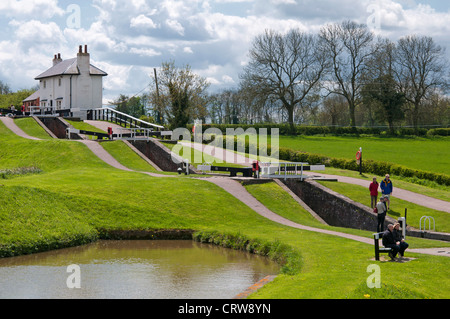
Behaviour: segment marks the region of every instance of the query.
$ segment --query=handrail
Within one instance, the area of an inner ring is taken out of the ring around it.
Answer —
[[[157,129],[164,129],[164,127],[162,126],[150,123],[134,117],[130,115],[116,110],[108,107],[105,107],[101,108],[95,109],[95,111],[106,111],[104,110],[110,111],[113,113],[115,113],[128,118],[133,121],[141,123],[147,126],[149,126],[153,127]]]
[[[304,171],[326,170],[324,165],[309,165],[308,163],[298,162],[300,163],[290,162],[283,162],[273,163],[267,162],[269,163],[260,163],[261,171],[260,177],[265,178],[284,178],[285,180],[288,178],[299,178],[302,180],[305,178]]]

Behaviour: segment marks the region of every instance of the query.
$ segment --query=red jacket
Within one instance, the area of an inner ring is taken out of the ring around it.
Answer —
[[[370,183],[369,187],[371,197],[372,196],[378,196],[378,184],[379,186],[378,182],[372,182],[373,183]]]

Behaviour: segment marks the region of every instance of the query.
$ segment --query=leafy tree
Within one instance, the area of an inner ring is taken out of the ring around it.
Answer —
[[[394,125],[395,122],[404,119],[404,114],[402,107],[406,102],[404,94],[400,93],[396,90],[397,85],[392,75],[385,75],[376,79],[371,83],[368,84],[363,88],[362,93],[364,100],[368,103],[373,101],[378,102],[379,106],[380,106],[375,113],[378,119],[388,122],[390,133],[394,134],[395,130]]]
[[[121,94],[118,99],[111,103],[112,104],[116,106],[116,110],[134,117],[139,118],[143,115],[146,115],[145,108],[142,102],[142,101],[141,97],[133,97],[129,98],[128,96]]]
[[[160,114],[164,114],[171,129],[181,127],[185,127],[187,124],[195,119],[205,119],[207,112],[208,97],[207,90],[209,83],[203,78],[193,73],[189,65],[179,68],[175,66],[174,62],[166,62],[162,64],[159,73],[156,72],[154,89],[150,93],[149,97],[152,103]]]

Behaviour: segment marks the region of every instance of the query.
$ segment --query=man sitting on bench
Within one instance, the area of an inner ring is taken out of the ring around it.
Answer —
[[[397,241],[397,239],[394,233],[394,226],[393,224],[389,224],[387,229],[383,234],[382,240],[383,246],[387,248],[391,248],[391,252],[389,252],[389,257],[394,261],[397,254],[398,253],[402,256],[403,256],[405,249],[408,247],[406,243],[401,241]]]

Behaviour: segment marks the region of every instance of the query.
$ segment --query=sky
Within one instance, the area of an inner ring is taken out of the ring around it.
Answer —
[[[450,58],[450,0],[245,0],[188,0],[184,1],[166,0],[91,0],[85,1],[63,0],[0,0],[0,80],[9,85],[13,91],[30,88],[39,84],[34,78],[51,67],[54,54],[61,53],[63,60],[76,57],[79,45],[88,45],[92,64],[109,74],[104,80],[104,103],[115,100],[121,93],[132,97],[150,90],[154,69],[166,62],[174,62],[177,67],[191,66],[193,72],[209,80],[211,93],[239,87],[239,77],[248,61],[248,53],[254,38],[268,29],[284,32],[294,28],[313,34],[318,33],[323,26],[348,20],[366,24],[378,35],[397,41],[401,37],[414,34],[431,36],[440,45],[447,48],[446,55]]]

